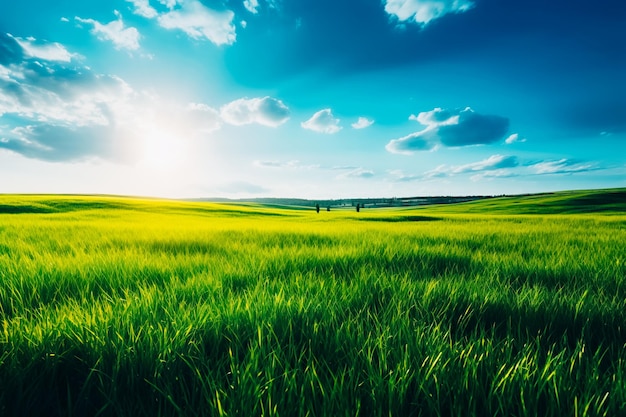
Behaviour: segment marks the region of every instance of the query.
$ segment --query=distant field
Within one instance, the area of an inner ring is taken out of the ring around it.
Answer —
[[[0,195],[0,416],[134,416],[626,416],[626,189],[617,189],[483,200],[461,204],[415,208],[316,211],[247,204],[217,204],[112,197]]]

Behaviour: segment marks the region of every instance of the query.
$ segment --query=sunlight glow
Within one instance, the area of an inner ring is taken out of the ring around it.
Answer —
[[[140,165],[151,170],[159,171],[163,172],[176,170],[184,166],[188,158],[188,154],[187,143],[183,134],[170,129],[162,129],[154,128],[148,130],[143,140],[143,154]]]

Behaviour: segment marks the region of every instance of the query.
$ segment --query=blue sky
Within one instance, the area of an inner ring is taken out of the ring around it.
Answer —
[[[568,189],[626,187],[626,4],[621,0],[523,1],[505,0],[170,0],[56,1],[24,0],[0,5],[0,193],[97,193],[175,197],[286,197],[321,198],[525,193]]]

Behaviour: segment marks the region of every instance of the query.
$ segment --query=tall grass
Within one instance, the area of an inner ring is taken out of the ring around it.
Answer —
[[[0,220],[0,415],[37,415],[348,416],[562,416],[626,416],[626,215],[575,215],[467,215],[419,210],[392,210],[320,213],[266,208],[106,198],[0,196]]]

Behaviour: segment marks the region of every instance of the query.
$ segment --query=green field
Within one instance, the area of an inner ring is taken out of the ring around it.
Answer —
[[[626,416],[626,189],[483,200],[464,204],[418,208],[315,211],[242,204],[217,204],[109,197],[0,195],[0,416],[10,416],[422,416]]]

